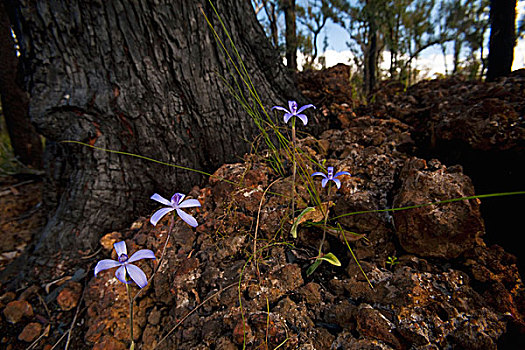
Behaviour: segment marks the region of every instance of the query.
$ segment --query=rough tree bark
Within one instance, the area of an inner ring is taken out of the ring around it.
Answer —
[[[516,0],[491,0],[490,5],[490,21],[491,25],[488,60],[486,81],[493,81],[497,78],[506,75],[510,73],[514,57],[514,47],[516,43]]]
[[[154,204],[148,197],[156,191],[168,197],[177,192],[186,192],[203,179],[198,174],[150,163],[131,157],[60,142],[66,140],[78,140],[98,147],[140,154],[168,162],[211,172],[222,163],[234,161],[250,148],[245,139],[251,139],[257,131],[253,122],[230,95],[220,76],[224,76],[232,84],[231,68],[209,29],[201,10],[220,28],[208,0],[115,1],[83,1],[60,0],[52,1],[9,0],[8,4],[14,15],[17,35],[20,39],[27,87],[31,95],[30,106],[31,118],[50,142],[46,150],[49,185],[46,202],[55,208],[40,238],[37,251],[55,251],[59,248],[71,253],[95,248],[101,235],[108,231],[121,228],[139,215],[149,215]],[[278,54],[271,46],[257,20],[248,0],[215,0],[215,5],[225,23],[261,97],[268,105],[289,98],[297,98],[285,67],[280,63]]]
[[[27,95],[17,83],[17,72],[18,60],[11,31],[10,23],[3,2],[0,2],[0,92],[2,108],[2,113],[4,116],[13,151],[18,160],[24,164],[40,169],[42,166],[42,142],[39,135],[31,124],[28,113],[29,99]]]
[[[282,9],[285,15],[285,31],[286,53],[287,66],[290,71],[295,72],[297,69],[297,45],[296,22],[296,9],[295,11],[296,4],[296,0],[284,0],[282,4]]]
[[[377,30],[375,19],[371,16],[369,24],[369,37],[367,51],[365,55],[365,63],[366,67],[364,71],[364,88],[366,94],[370,94],[374,89],[376,85],[376,80],[378,60]]]

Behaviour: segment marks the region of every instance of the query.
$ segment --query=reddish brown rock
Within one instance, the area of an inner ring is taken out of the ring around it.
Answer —
[[[321,288],[319,284],[312,282],[310,282],[300,289],[299,291],[303,296],[308,304],[318,304],[322,301],[320,289]]]
[[[12,301],[16,298],[16,294],[13,292],[6,292],[0,296],[0,307],[3,307],[5,303],[6,304]]]
[[[222,337],[217,341],[216,348],[218,350],[237,350],[238,348],[235,344],[231,342],[231,340],[226,337]]]
[[[354,253],[375,289],[371,288],[338,231],[329,229],[323,252],[333,251],[343,263],[342,269],[324,265],[304,281],[305,271],[317,253],[322,229],[303,224],[293,246],[272,244],[288,237],[290,220],[286,216],[290,209],[289,198],[274,193],[290,193],[290,173],[275,183],[265,195],[261,205],[257,247],[257,270],[253,260],[254,233],[263,191],[279,177],[252,155],[247,163],[224,165],[210,181],[210,185],[191,195],[201,201],[199,226],[195,231],[182,224],[175,228],[159,272],[135,304],[135,334],[138,347],[148,349],[179,321],[184,320],[163,343],[157,345],[157,349],[235,349],[243,343],[246,334],[247,348],[269,348],[294,349],[387,349],[490,348],[501,341],[505,331],[521,324],[519,301],[523,300],[522,284],[513,261],[499,252],[483,254],[488,248],[480,245],[470,249],[452,264],[444,259],[423,259],[419,250],[411,254],[400,248],[394,227],[395,221],[389,212],[372,212],[356,215],[344,215],[351,212],[389,208],[399,190],[411,190],[413,196],[404,199],[421,199],[420,203],[474,194],[458,168],[446,168],[437,162],[422,163],[411,173],[401,171],[413,148],[412,130],[408,125],[389,117],[356,116],[348,106],[319,108],[323,113],[329,109],[345,124],[346,130],[326,130],[321,141],[310,138],[297,141],[301,150],[319,163],[308,167],[307,171],[322,171],[328,166],[352,172],[352,176],[344,176],[341,189],[323,190],[318,179],[314,181],[322,202],[334,201],[330,216],[346,230],[367,238],[347,237]],[[90,339],[102,343],[107,336],[127,345],[129,334],[125,288],[113,278],[114,271],[108,271],[89,282],[86,299]],[[146,224],[138,232],[122,231],[131,252],[145,247],[159,253],[165,240],[166,224],[153,229]],[[421,226],[436,227],[436,220],[460,217],[464,213],[451,205],[433,206],[434,212],[420,214]],[[313,204],[304,186],[298,183],[296,202],[299,209]],[[244,184],[240,187],[218,180],[219,176]],[[389,257],[397,257],[397,264],[389,267],[385,263]],[[476,201],[455,204],[475,208]],[[457,229],[464,229],[459,221],[449,224]],[[406,182],[417,180],[417,185],[411,187]],[[443,214],[437,218],[431,215],[441,210]],[[420,198],[414,194],[425,188]],[[453,241],[464,250],[463,243]]]
[[[103,236],[100,240],[100,242],[102,246],[105,250],[109,250],[109,251],[113,249],[113,244],[122,240],[122,234],[119,232],[115,231],[107,234]]]
[[[7,321],[14,324],[18,322],[25,316],[33,316],[33,309],[31,305],[27,301],[23,300],[15,300],[8,303],[3,312],[5,317]]]
[[[77,282],[69,282],[67,286],[60,292],[57,298],[57,302],[62,310],[68,311],[76,307],[80,298],[82,291],[82,285]]]
[[[110,336],[104,336],[101,340],[101,341],[94,345],[93,350],[126,350],[127,346],[123,343]]]
[[[401,345],[398,339],[393,335],[394,324],[378,311],[374,309],[369,305],[364,304],[359,310],[357,314],[357,328],[360,333],[365,336],[375,338],[383,341],[389,344],[396,349],[401,349]]]
[[[352,105],[357,104],[351,99],[356,93],[352,85],[348,83],[351,77],[351,67],[342,63],[337,65],[320,71],[312,70],[307,70],[297,75],[298,84],[303,94],[311,100],[318,108],[323,104],[328,106],[336,103],[348,103]]]
[[[156,326],[147,325],[143,332],[142,337],[143,349],[146,350],[151,350],[155,349],[158,343],[159,328],[160,327]]]
[[[87,342],[94,343],[98,341],[102,335],[104,330],[105,330],[107,322],[103,321],[102,321],[95,323],[94,322],[90,320],[90,324],[88,329],[85,334],[84,337]]]
[[[233,331],[233,341],[237,344],[242,344],[246,341],[248,343],[252,341],[254,337],[250,326],[246,323],[245,322],[243,327],[243,323],[241,320],[235,327]]]
[[[31,342],[35,340],[40,334],[42,330],[42,326],[40,323],[32,322],[25,326],[21,333],[19,334],[18,339],[22,341],[29,342]]]
[[[479,200],[475,199],[442,204],[422,206],[418,208],[394,212],[396,232],[401,246],[408,252],[427,257],[456,258],[466,251],[482,243],[480,238],[484,233],[484,228],[479,209]],[[470,179],[457,168],[447,168],[434,159],[429,166],[423,159],[413,158],[406,163],[401,173],[402,185],[394,199],[394,208],[419,205],[474,195],[474,189]]]

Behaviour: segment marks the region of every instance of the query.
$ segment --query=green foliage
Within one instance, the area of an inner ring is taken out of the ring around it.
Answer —
[[[306,272],[307,277],[308,276],[312,275],[322,262],[322,261],[326,261],[331,264],[335,266],[341,266],[341,264],[338,258],[332,253],[328,253],[324,255],[315,259],[314,264],[310,265]]]
[[[312,265],[310,265],[306,272],[307,277],[314,273],[315,271],[319,266],[322,262],[322,260],[320,259],[316,259]]]
[[[397,260],[397,257],[393,256],[389,256],[386,261],[386,264],[391,266],[389,267],[391,268],[395,265],[399,263]]]
[[[434,45],[439,45],[445,58],[452,52],[453,62],[445,62],[447,73],[462,74],[469,78],[478,79],[484,74],[487,51],[486,47],[489,24],[489,0],[306,0],[296,1],[296,15],[300,30],[297,34],[298,49],[307,57],[302,69],[314,69],[323,66],[313,62],[319,57],[318,39],[329,20],[347,29],[349,35],[348,48],[353,54],[355,73],[361,76],[362,87],[374,84],[376,78],[387,77],[409,85],[418,80],[419,71],[413,68],[422,51]],[[273,0],[252,0],[253,7],[259,14],[259,18],[276,47],[280,46],[277,42],[283,42],[278,27],[278,17],[282,10],[281,1]],[[521,17],[518,27],[518,34],[523,36],[525,32],[525,17]],[[380,66],[382,59],[388,59],[386,71],[382,72]],[[382,56],[385,51],[388,55]],[[452,67],[449,72],[450,63]]]
[[[439,34],[444,40],[441,48],[445,59],[449,49],[444,44],[445,40],[452,42],[453,46],[452,50],[453,62],[452,74],[460,74],[466,71],[468,77],[474,78],[481,77],[484,72],[486,58],[485,49],[487,32],[489,27],[489,0],[441,0],[438,9],[438,16],[439,20],[437,24]]]
[[[0,175],[10,175],[24,173],[41,174],[41,171],[29,168],[22,163],[16,158],[13,150],[11,144],[10,136],[9,136],[5,122],[5,119],[2,113],[1,104],[0,107]]]
[[[294,239],[297,238],[297,231],[298,225],[304,220],[302,220],[305,215],[309,212],[311,212],[316,210],[315,207],[307,207],[298,215],[293,224],[290,233],[291,235]]]
[[[328,253],[318,259],[326,261],[335,266],[341,266],[341,264],[338,258],[332,253]]]
[[[9,136],[7,132],[4,119],[0,108],[0,119],[1,117],[0,126],[0,169],[2,173],[8,173],[15,169],[16,167],[15,159],[11,145]]]

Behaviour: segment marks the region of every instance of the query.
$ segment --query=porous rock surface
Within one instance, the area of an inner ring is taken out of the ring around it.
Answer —
[[[257,349],[266,348],[295,349],[517,349],[525,333],[523,284],[518,271],[516,258],[496,245],[487,245],[483,239],[485,230],[477,199],[425,206],[404,211],[369,212],[376,209],[385,209],[429,203],[476,194],[475,188],[460,166],[447,166],[435,159],[416,157],[420,134],[414,136],[414,113],[400,116],[393,103],[376,116],[370,116],[365,108],[355,112],[343,84],[326,77],[317,93],[310,87],[311,98],[321,100],[327,95],[331,95],[330,105],[320,108],[321,115],[344,127],[323,132],[319,140],[309,136],[298,141],[298,145],[305,154],[318,162],[353,174],[341,178],[343,184],[340,190],[321,188],[318,180],[313,181],[322,202],[333,202],[330,225],[339,223],[346,233],[344,237],[339,230],[329,229],[322,251],[334,253],[342,263],[341,268],[324,263],[309,277],[305,272],[316,257],[323,229],[307,224],[300,225],[296,241],[289,237],[290,222],[287,218],[292,173],[280,177],[263,157],[247,157],[245,162],[224,165],[211,177],[207,186],[193,189],[190,195],[200,200],[202,207],[193,212],[200,224],[195,231],[179,220],[175,224],[158,272],[136,301],[134,336],[141,349]],[[129,333],[127,296],[124,286],[113,277],[113,271],[105,271],[89,282],[85,298],[88,309],[86,343],[97,349],[105,345],[121,349],[128,341]],[[110,242],[117,235],[126,240],[130,252],[140,249],[151,249],[160,257],[169,229],[171,219],[163,219],[154,229],[146,218],[141,218],[129,229],[103,238],[105,256],[112,254]],[[298,210],[313,205],[304,181],[296,186]],[[159,260],[138,262],[149,277],[158,266]],[[521,142],[504,131],[511,148]],[[459,97],[451,92],[442,102]],[[309,165],[307,173],[323,170]],[[523,102],[511,100],[517,109]],[[484,90],[476,88],[471,94],[480,94]],[[459,114],[445,116],[442,123]],[[396,257],[395,263],[388,265],[389,258]],[[471,148],[478,147],[473,136]],[[501,129],[493,129],[496,138]],[[516,117],[511,112],[508,121]]]
[[[286,235],[291,225],[283,219],[288,209],[287,198],[270,193],[289,193],[290,177],[279,180],[264,194],[267,186],[280,177],[265,164],[248,159],[245,163],[223,165],[215,174],[207,187],[195,189],[189,194],[203,203],[196,216],[200,226],[194,231],[181,221],[176,222],[159,271],[137,300],[135,307],[135,340],[144,349],[222,349],[261,348],[265,342],[271,349],[281,344],[282,349],[495,349],[510,325],[516,330],[524,326],[520,304],[523,299],[523,288],[514,258],[496,246],[486,247],[481,237],[484,229],[476,200],[425,207],[392,215],[388,212],[343,216],[337,220],[345,230],[365,235],[349,238],[352,249],[374,288],[370,287],[338,231],[329,231],[323,251],[332,252],[343,262],[340,268],[323,263],[310,278],[304,273],[316,255],[322,232],[316,227],[300,226],[298,239],[293,243]],[[316,183],[322,201],[333,201],[332,217],[351,212],[425,203],[474,194],[472,184],[459,167],[450,170],[437,161],[426,162],[398,150],[414,147],[407,126],[397,119],[354,118],[349,129],[326,131],[319,141],[312,138],[301,139],[299,146],[320,162],[324,159],[338,170],[349,170],[353,176],[343,178],[342,188],[329,194]],[[129,335],[127,296],[123,285],[114,278],[111,270],[90,281],[86,297],[88,312],[86,340],[96,348],[102,344],[125,344]],[[123,234],[130,252],[143,248],[154,250],[159,258],[168,233],[169,220],[165,219],[154,229],[144,217]],[[298,207],[310,205],[307,192],[303,186],[297,186]],[[149,277],[156,265],[142,260],[139,264]],[[258,265],[253,262],[253,239],[257,227]],[[396,256],[398,263],[392,266],[385,264],[389,256]],[[240,188],[218,178],[243,183]],[[296,247],[284,244],[285,239]]]

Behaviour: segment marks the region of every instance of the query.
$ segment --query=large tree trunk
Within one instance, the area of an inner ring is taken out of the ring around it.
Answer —
[[[490,5],[490,18],[491,28],[489,46],[487,74],[486,81],[493,81],[500,76],[504,76],[511,72],[514,55],[514,47],[516,43],[516,28],[515,24],[516,16],[516,0],[491,0]]]
[[[186,192],[203,179],[193,172],[163,166],[131,157],[60,142],[67,140],[77,140],[99,147],[139,154],[179,165],[211,172],[222,163],[234,161],[250,148],[245,139],[251,139],[257,131],[254,123],[229,93],[220,76],[235,86],[228,60],[216,42],[201,10],[220,28],[219,22],[207,0],[115,1],[78,1],[64,0],[48,1],[13,0],[8,3],[15,12],[17,34],[20,40],[27,87],[31,95],[30,112],[32,119],[50,142],[46,148],[49,185],[46,202],[55,207],[36,249],[54,251],[59,248],[70,252],[94,249],[100,236],[108,231],[121,228],[139,215],[149,215],[155,203],[148,199],[155,191],[167,197],[176,192]],[[275,50],[269,44],[249,2],[242,0],[215,0],[215,4],[263,101],[269,105],[283,99],[296,97],[291,81]]]
[[[285,31],[286,53],[287,66],[290,71],[295,72],[297,69],[297,44],[296,21],[296,14],[295,10],[296,2],[295,0],[284,0],[282,6],[285,16]]]
[[[376,85],[376,81],[378,61],[377,29],[375,19],[371,18],[369,25],[369,38],[368,42],[367,53],[365,56],[364,85],[366,94],[370,94],[374,89]]]
[[[30,122],[28,112],[29,100],[27,95],[17,83],[17,70],[18,62],[10,24],[3,2],[0,2],[0,92],[3,116],[4,116],[13,151],[19,161],[34,168],[42,168],[42,155],[43,149],[40,137]]]

